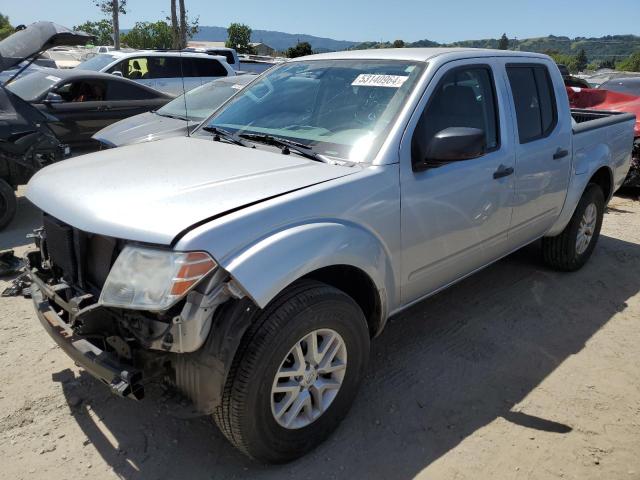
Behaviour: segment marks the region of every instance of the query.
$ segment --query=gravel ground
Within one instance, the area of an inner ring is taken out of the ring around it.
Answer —
[[[327,442],[304,458],[284,466],[262,466],[243,457],[229,445],[208,418],[180,419],[173,413],[177,400],[157,386],[143,403],[112,397],[105,387],[74,366],[40,327],[29,299],[0,298],[0,475],[6,479],[92,478],[159,479],[283,478],[506,479],[640,479],[640,202],[630,198],[615,198],[606,216],[600,242],[590,262],[579,273],[565,274],[550,271],[541,264],[538,247],[534,244],[393,319],[381,337],[374,342],[368,376],[348,418]],[[21,198],[18,217],[12,228],[0,234],[0,249],[15,248],[20,254],[26,247],[24,236],[39,220],[36,211]],[[0,290],[8,284],[0,279]]]

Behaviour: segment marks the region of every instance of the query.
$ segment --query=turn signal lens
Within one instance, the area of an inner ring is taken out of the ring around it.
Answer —
[[[177,296],[181,296],[185,294],[201,279],[215,268],[216,264],[209,255],[203,252],[193,252],[188,254],[183,260],[178,261],[181,265],[177,275],[173,280],[173,285],[171,291],[171,295]]]

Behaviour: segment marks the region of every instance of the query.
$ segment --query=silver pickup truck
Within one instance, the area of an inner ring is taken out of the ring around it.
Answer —
[[[187,395],[200,413],[212,415],[230,442],[251,457],[272,463],[299,457],[327,437],[347,413],[366,370],[371,338],[381,333],[389,317],[541,237],[544,258],[550,267],[566,271],[578,270],[590,257],[599,236],[605,205],[628,173],[635,118],[629,114],[571,111],[560,71],[549,57],[537,54],[469,49],[402,49],[341,52],[300,58],[269,70],[227,101],[188,138],[176,138],[95,153],[50,166],[32,177],[26,196],[43,211],[43,227],[36,232],[37,248],[27,255],[36,310],[44,328],[75,361],[121,396],[142,398],[147,380],[162,378]]]

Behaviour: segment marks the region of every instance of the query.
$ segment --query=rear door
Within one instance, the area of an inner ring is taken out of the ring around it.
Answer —
[[[192,62],[188,57],[172,56],[163,57],[161,56],[153,56],[149,58],[149,68],[151,77],[155,80],[154,86],[157,90],[174,95],[180,95],[200,85],[199,78],[194,74]]]
[[[571,121],[559,121],[570,118],[567,102],[563,102],[560,111],[557,100],[567,96],[562,81],[553,82],[549,63],[543,61],[532,63],[529,59],[507,60],[503,61],[507,82],[506,87],[510,93],[512,114],[517,128],[515,139],[516,160],[515,175],[516,180],[514,209],[509,241],[513,248],[523,245],[541,236],[553,225],[563,206],[568,185],[571,166]],[[561,79],[558,71],[552,73]]]
[[[511,217],[514,187],[513,171],[515,159],[512,141],[513,132],[509,112],[509,101],[502,88],[496,88],[496,79],[502,81],[501,75],[496,75],[493,59],[471,59],[447,63],[437,71],[408,126],[401,148],[402,297],[405,304],[437,290],[507,253],[507,236]],[[436,134],[449,127],[469,127],[481,129],[485,132],[487,148],[483,156],[468,160],[458,161],[417,171],[414,165],[422,160],[422,153]]]

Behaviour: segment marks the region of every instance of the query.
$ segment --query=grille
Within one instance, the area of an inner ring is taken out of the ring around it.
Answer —
[[[70,284],[78,286],[85,290],[100,291],[104,283],[119,251],[118,240],[111,237],[92,234],[76,229],[51,216],[44,215],[43,224],[46,237],[46,246],[48,257],[59,276]]]
[[[48,255],[51,262],[56,267],[61,270],[64,279],[71,283],[76,283],[78,270],[75,254],[74,241],[74,233],[71,227],[49,216],[45,216],[43,222],[46,235]]]

